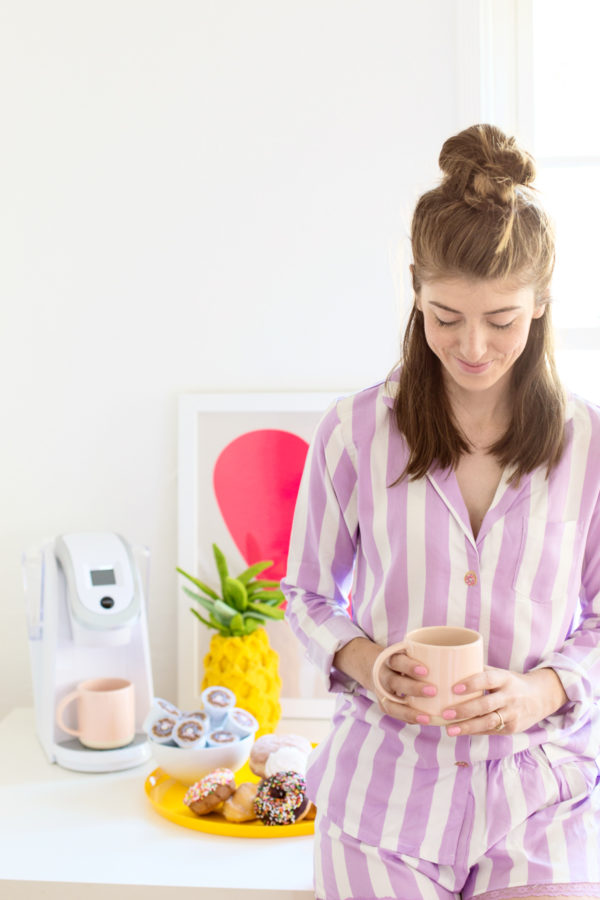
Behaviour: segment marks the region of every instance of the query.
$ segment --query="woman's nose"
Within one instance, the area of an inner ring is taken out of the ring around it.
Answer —
[[[466,326],[462,335],[461,350],[466,361],[472,363],[477,363],[484,357],[487,347],[485,336],[483,330],[477,326]]]

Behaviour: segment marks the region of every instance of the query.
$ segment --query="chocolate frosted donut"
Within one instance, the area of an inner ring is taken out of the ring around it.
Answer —
[[[258,818],[266,825],[287,825],[300,821],[308,811],[309,801],[306,795],[306,784],[304,778],[295,772],[290,771],[278,773],[261,781],[254,803],[254,809]]]
[[[226,768],[218,768],[191,786],[185,794],[183,802],[197,815],[205,815],[214,810],[234,793],[236,785],[234,773]]]

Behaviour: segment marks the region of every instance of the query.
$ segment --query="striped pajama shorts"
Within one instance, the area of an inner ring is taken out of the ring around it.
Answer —
[[[597,764],[591,760],[571,760],[551,764],[542,746],[505,758],[471,765],[464,819],[456,834],[456,863],[450,866],[371,846],[345,833],[320,812],[315,822],[315,893],[317,900],[470,900],[506,900],[519,897],[556,896],[600,898],[600,778]],[[441,827],[432,809],[432,828]]]

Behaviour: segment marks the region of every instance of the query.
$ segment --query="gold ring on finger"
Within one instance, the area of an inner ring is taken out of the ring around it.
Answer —
[[[499,720],[498,724],[494,730],[497,732],[499,732],[503,730],[505,726],[505,723],[503,718],[499,710],[494,710],[495,714],[497,715]]]

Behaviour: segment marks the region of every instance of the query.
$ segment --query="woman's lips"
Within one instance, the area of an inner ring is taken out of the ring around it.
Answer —
[[[488,370],[492,363],[492,361],[476,364],[471,364],[458,358],[455,358],[460,369],[466,373],[473,374],[481,374]]]

